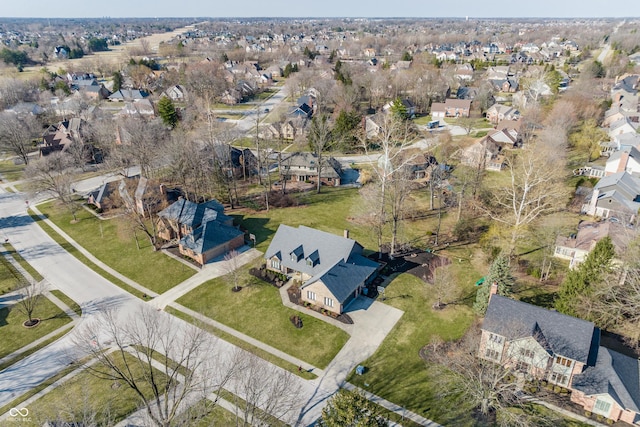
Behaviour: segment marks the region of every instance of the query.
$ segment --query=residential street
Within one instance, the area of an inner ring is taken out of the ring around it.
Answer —
[[[118,318],[123,320],[140,310],[146,303],[132,296],[94,272],[56,244],[27,214],[25,200],[20,193],[8,193],[0,188],[0,227],[19,253],[44,276],[51,285],[51,289],[59,289],[71,297],[82,307],[83,315],[77,325],[94,320],[100,310],[108,307],[118,311]],[[296,376],[295,380],[301,389],[299,405],[295,415],[296,425],[310,425],[319,417],[325,402],[344,382],[351,369],[374,352],[401,315],[399,311],[376,302],[369,310],[380,304],[379,308],[370,312],[353,307],[353,318],[360,320],[352,332],[352,337],[336,357],[317,379],[309,381]],[[73,331],[54,343],[22,360],[0,374],[0,406],[6,404],[60,371],[68,365],[73,353],[73,338],[77,330],[77,326]],[[219,356],[228,357],[240,349],[222,340],[217,340],[216,349]],[[155,307],[162,306],[181,295],[181,291],[168,291],[167,295],[150,304]],[[190,281],[182,286],[178,285],[175,289],[191,289],[198,286]],[[183,328],[193,328],[191,324],[178,320]],[[247,259],[255,257],[255,253],[251,250],[246,253]],[[273,365],[268,365],[274,373],[282,369]],[[367,316],[374,316],[375,322],[364,321]],[[207,280],[212,274],[202,274],[202,281]]]

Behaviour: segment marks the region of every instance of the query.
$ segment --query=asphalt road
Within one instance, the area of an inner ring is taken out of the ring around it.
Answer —
[[[24,196],[18,193],[7,193],[0,187],[0,228],[18,251],[51,285],[51,289],[59,289],[74,299],[82,307],[83,315],[75,329],[59,340],[8,368],[0,374],[0,407],[46,380],[67,366],[72,359],[77,357],[72,340],[84,323],[95,321],[101,310],[109,307],[117,311],[119,320],[123,321],[139,312],[145,303],[114,285],[80,262],[54,242],[27,214]],[[293,415],[295,425],[311,425],[320,415],[325,402],[343,383],[350,370],[357,363],[373,353],[388,331],[383,328],[376,328],[378,335],[384,330],[384,335],[373,341],[365,337],[374,335],[371,330],[354,340],[350,340],[326,370],[323,377],[310,381],[295,376],[294,381],[300,390],[298,406]],[[216,357],[244,351],[233,345],[221,340],[216,340]],[[269,364],[263,375],[270,375],[270,371],[282,372],[281,368]],[[194,328],[191,324],[176,318],[183,328]],[[387,327],[391,328],[399,316]],[[366,329],[367,322],[361,322]]]

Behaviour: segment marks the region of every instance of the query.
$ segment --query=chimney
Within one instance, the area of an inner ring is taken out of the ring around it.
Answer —
[[[498,294],[498,284],[497,282],[493,282],[491,285],[490,290],[489,299],[491,299],[491,296],[494,295]]]
[[[618,169],[617,167],[616,173],[625,171],[626,169],[629,158],[629,151],[625,151],[621,153],[619,160]]]
[[[344,229],[343,233],[343,237],[346,239],[347,239],[351,238],[349,236],[350,233],[348,229]]]

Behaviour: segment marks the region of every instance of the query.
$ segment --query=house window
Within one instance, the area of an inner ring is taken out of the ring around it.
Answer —
[[[611,408],[611,403],[600,399],[597,399],[594,406],[593,412],[595,412],[605,416],[608,416]]]
[[[558,373],[553,372],[551,376],[550,381],[561,385],[566,385],[568,381],[568,377],[565,375]]]
[[[316,295],[315,293],[311,291],[307,291],[307,299],[313,301],[317,300],[316,299]]]
[[[485,354],[486,358],[492,359],[495,360],[499,360],[500,358],[500,353],[497,351],[493,349],[487,348]]]
[[[556,357],[556,361],[555,363],[566,367],[570,367],[572,365],[572,361],[569,359],[558,356]]]
[[[489,336],[489,340],[490,342],[494,342],[498,344],[501,344],[503,341],[503,337],[495,334],[490,334]]]
[[[516,370],[518,371],[527,373],[529,370],[530,365],[527,363],[522,361],[518,361],[515,367]]]
[[[333,307],[333,300],[332,298],[324,297],[324,305],[328,307]]]
[[[534,352],[530,349],[520,348],[520,355],[525,356],[523,357],[531,358],[534,356]]]
[[[311,259],[307,259],[306,262],[307,265],[309,266],[313,266],[313,261]]]
[[[275,258],[271,260],[271,267],[275,269],[280,269],[280,261],[277,259]]]

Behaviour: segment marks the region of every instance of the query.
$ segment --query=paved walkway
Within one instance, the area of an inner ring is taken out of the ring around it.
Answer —
[[[211,263],[205,264],[199,272],[150,301],[150,305],[159,309],[163,309],[169,304],[174,302],[181,297],[204,283],[210,280],[227,274],[230,270],[231,263],[236,263],[237,267],[241,267],[256,258],[262,255],[261,251],[246,246],[238,250],[237,260],[231,261],[222,260]]]
[[[52,228],[79,251],[83,255],[100,268],[128,285],[147,295],[154,297],[158,296],[157,293],[141,285],[116,271],[101,261],[83,247],[56,225],[48,219],[38,210],[36,206],[30,206],[31,210],[43,220],[48,225]]]
[[[34,341],[10,354],[0,358],[0,365],[17,358],[22,354],[40,345],[44,342],[66,330],[75,326],[79,317],[72,309],[61,300],[54,295],[47,289],[43,294],[47,298],[67,314],[73,321]],[[21,275],[27,280],[35,283],[35,279],[21,266],[9,252],[3,251],[2,256],[4,256]],[[6,301],[10,301],[10,303],[0,303],[0,307],[14,304],[19,300],[21,295],[20,290],[3,295],[2,299]]]

